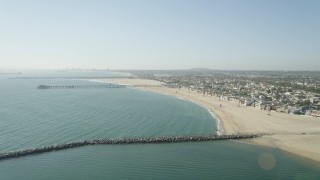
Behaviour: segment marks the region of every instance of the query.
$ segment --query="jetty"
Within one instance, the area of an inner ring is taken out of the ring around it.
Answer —
[[[34,155],[49,152],[80,147],[84,146],[95,145],[114,145],[119,144],[117,145],[124,144],[154,144],[171,143],[194,142],[212,141],[231,140],[248,139],[253,138],[257,138],[262,136],[265,134],[238,134],[236,135],[223,135],[201,136],[163,136],[157,137],[135,138],[125,138],[107,139],[109,138],[98,139],[86,140],[61,144],[57,144],[36,148],[32,148],[21,150],[13,151],[5,153],[0,153],[0,160],[15,158],[31,155]]]

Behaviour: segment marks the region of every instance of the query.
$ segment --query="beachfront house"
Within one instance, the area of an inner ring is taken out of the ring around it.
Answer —
[[[251,106],[252,104],[253,102],[254,104],[254,100],[252,99],[247,98],[246,100],[245,98],[244,105],[247,106]]]
[[[314,117],[320,117],[320,111],[315,111],[313,110],[310,115]]]
[[[310,99],[310,103],[314,104],[318,104],[320,101],[320,97],[313,97],[311,98]]]
[[[264,109],[266,104],[266,103],[261,101],[257,101],[255,104],[255,108],[258,109]]]

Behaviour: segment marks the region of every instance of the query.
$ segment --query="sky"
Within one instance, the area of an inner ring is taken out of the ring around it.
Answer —
[[[120,69],[176,69],[205,68],[227,70],[320,70],[320,0],[314,0],[111,0],[10,0],[0,0],[0,69],[52,69],[71,68]]]

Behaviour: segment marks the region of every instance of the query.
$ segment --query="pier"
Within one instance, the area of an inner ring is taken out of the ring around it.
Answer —
[[[123,88],[127,87],[126,85],[110,84],[104,84],[102,85],[56,85],[52,86],[46,85],[40,85],[36,88],[41,89],[94,89],[101,88],[99,89],[104,88]]]
[[[152,144],[171,143],[194,142],[214,141],[223,140],[235,140],[244,139],[257,138],[262,136],[265,134],[240,134],[236,135],[223,135],[201,136],[164,136],[158,137],[136,138],[127,138],[107,139],[109,138],[99,139],[86,140],[80,141],[61,144],[58,144],[47,146],[36,148],[32,148],[4,153],[0,153],[0,160],[15,158],[31,155],[34,155],[49,152],[80,147],[85,146],[93,145],[97,145],[130,144]]]
[[[108,83],[110,84],[106,84],[90,85],[40,85],[36,88],[41,89],[94,89],[111,88],[119,88],[134,87],[138,88],[145,87],[159,87],[163,85],[160,85],[127,85],[123,85]]]
[[[33,76],[35,77],[30,76],[28,77],[18,77],[8,78],[11,79],[28,79],[26,80],[33,79],[124,79],[129,78],[131,79],[135,77],[129,76],[130,77],[124,76],[126,77],[121,76],[117,77],[103,76],[91,76],[93,77],[83,76],[71,77],[67,76],[63,77],[65,76],[55,76],[57,77],[51,76],[45,77],[41,77]]]

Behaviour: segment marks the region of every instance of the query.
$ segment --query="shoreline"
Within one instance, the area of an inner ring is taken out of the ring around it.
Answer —
[[[224,129],[222,123],[222,122],[216,114],[211,110],[207,107],[201,104],[188,99],[183,98],[178,96],[171,95],[163,92],[155,92],[164,95],[173,97],[181,100],[188,101],[192,103],[196,104],[206,109],[210,114],[214,120],[216,120],[217,129],[216,132],[217,135],[227,135],[224,133]],[[106,81],[101,80],[97,79],[89,80],[90,82],[106,83]],[[113,83],[117,83],[115,84],[130,86],[130,84],[128,84],[112,82]],[[151,91],[145,88],[138,88],[139,90],[146,91]]]
[[[192,101],[188,100],[186,101],[189,101],[198,105],[206,109],[207,109],[207,110],[216,121],[217,127],[217,131],[216,129],[217,135],[227,135],[224,133],[224,129],[221,123],[222,122],[216,114],[207,107]]]
[[[284,114],[285,113],[272,112],[270,117],[265,111],[243,106],[240,107],[235,103],[225,100],[218,100],[218,98],[214,96],[203,95],[196,92],[190,92],[186,89],[182,88],[180,90],[176,88],[158,87],[139,87],[138,89],[169,95],[193,102],[205,108],[214,115],[214,117],[220,125],[220,133],[225,134],[261,133],[276,133],[271,136],[267,136],[251,140],[247,140],[245,141],[257,145],[279,149],[295,155],[318,164],[320,163],[320,120],[312,117],[292,115]],[[125,79],[100,79],[95,82],[107,83],[111,83],[133,85],[159,85],[163,83],[157,81],[145,79]]]
[[[217,135],[227,135],[225,134],[224,133],[224,129],[222,125],[221,126],[221,121],[214,112],[207,107],[199,103],[192,101],[188,99],[182,98],[177,96],[171,95],[164,93],[162,93],[158,92],[161,94],[174,97],[181,100],[188,101],[192,103],[196,104],[206,109],[210,114],[214,120],[216,120],[217,129],[216,131]]]

